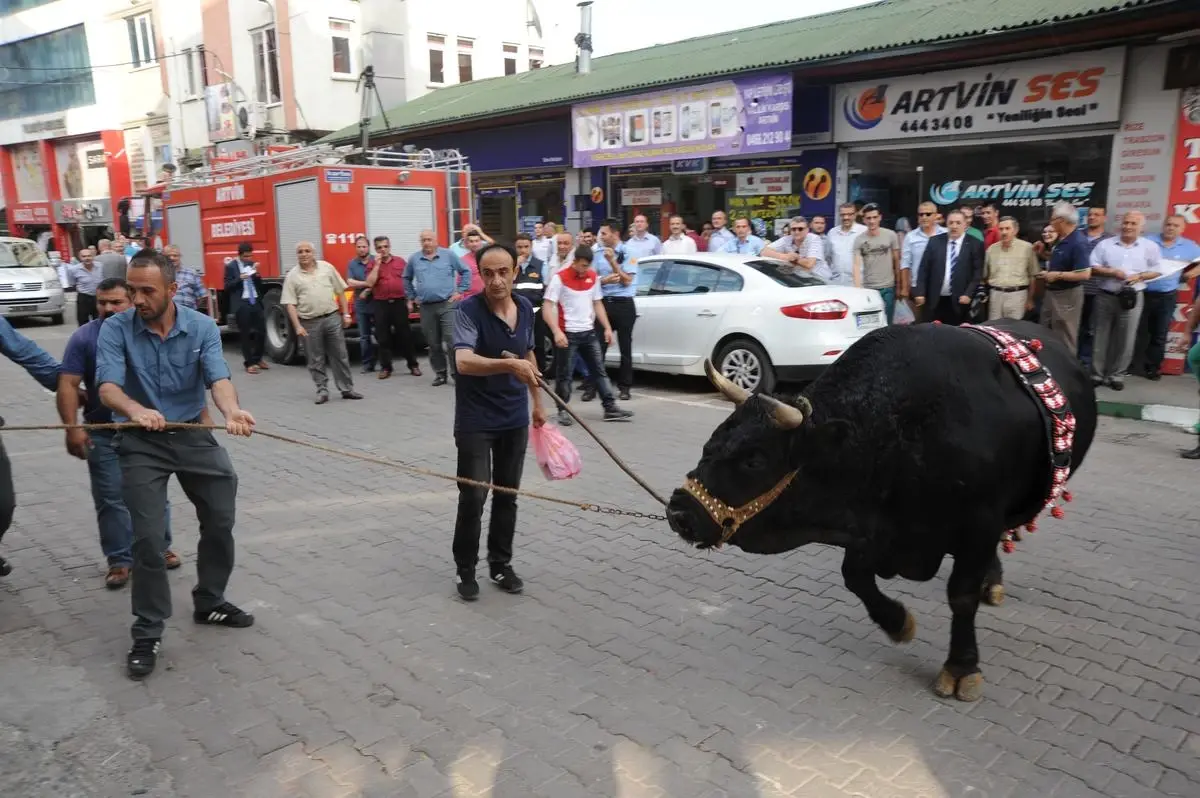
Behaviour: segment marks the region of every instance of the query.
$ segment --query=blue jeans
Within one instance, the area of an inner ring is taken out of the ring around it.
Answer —
[[[360,336],[360,350],[362,366],[368,368],[374,368],[376,359],[374,342],[372,337],[374,330],[374,310],[371,303],[356,302],[354,308]]]
[[[577,352],[574,359],[574,368],[573,372],[575,376],[578,376],[585,380],[590,380],[591,373],[582,355]]]
[[[894,287],[876,289],[880,294],[885,307],[886,320],[889,325],[893,323],[895,308],[896,292]]]
[[[132,527],[130,515],[122,496],[122,475],[117,453],[112,443],[115,432],[110,430],[95,430],[91,432],[92,447],[87,458],[93,499],[99,528],[101,547],[110,567],[131,567],[133,563],[132,550]],[[165,516],[166,526],[165,536],[166,548],[170,549],[172,540],[170,518],[170,507],[168,503]]]
[[[581,356],[586,364],[601,398],[603,407],[607,410],[616,408],[616,400],[603,365],[600,344],[594,329],[582,332],[565,332],[568,343],[566,348],[556,350],[555,359],[557,367],[556,393],[563,402],[569,402],[571,394],[573,365],[577,356]]]

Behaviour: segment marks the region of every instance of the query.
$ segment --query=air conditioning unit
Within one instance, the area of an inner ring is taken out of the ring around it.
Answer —
[[[239,102],[237,109],[239,129],[246,138],[254,139],[258,131],[269,127],[268,120],[267,107],[265,103],[257,102]]]

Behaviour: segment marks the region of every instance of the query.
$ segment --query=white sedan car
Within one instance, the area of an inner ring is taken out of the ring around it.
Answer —
[[[861,337],[886,323],[884,305],[878,290],[832,285],[811,274],[790,272],[791,266],[780,261],[748,255],[701,253],[644,257],[637,261],[637,319],[631,344],[634,369],[689,375],[703,375],[703,360],[709,357],[722,374],[739,386],[754,392],[771,392],[778,381],[812,379]],[[616,341],[607,351],[606,364],[620,363]]]

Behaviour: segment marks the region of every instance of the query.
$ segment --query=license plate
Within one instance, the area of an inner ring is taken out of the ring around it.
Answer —
[[[871,312],[856,314],[856,325],[858,329],[873,328],[881,325],[882,317],[882,312]]]
[[[15,313],[28,312],[32,312],[37,310],[37,305],[19,305],[17,306],[7,306],[5,309],[9,312]]]

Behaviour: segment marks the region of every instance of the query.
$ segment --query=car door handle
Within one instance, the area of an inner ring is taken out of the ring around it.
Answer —
[[[697,316],[702,317],[714,317],[718,314],[708,310],[703,310],[699,312],[698,311]]]

